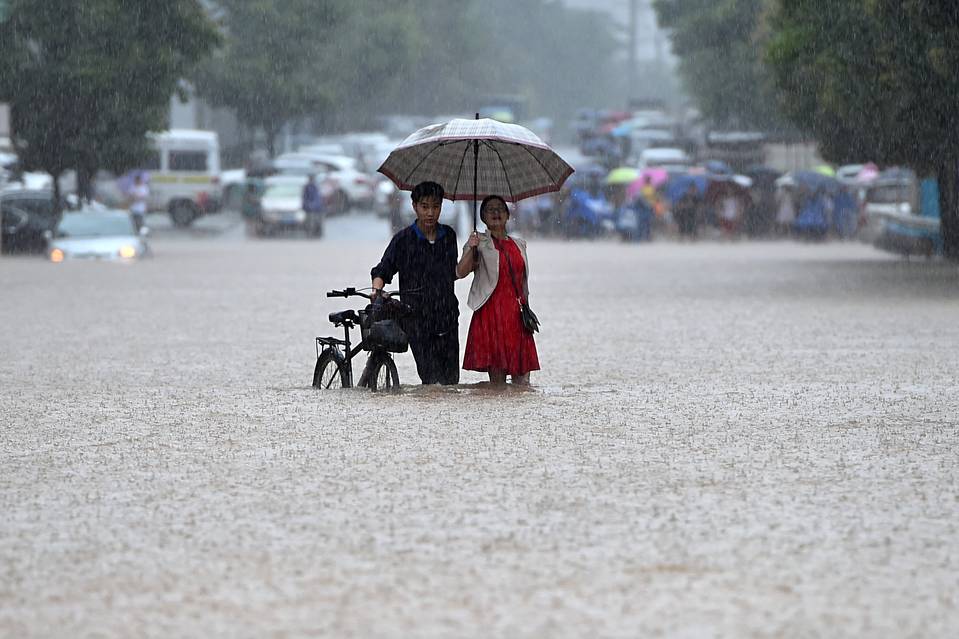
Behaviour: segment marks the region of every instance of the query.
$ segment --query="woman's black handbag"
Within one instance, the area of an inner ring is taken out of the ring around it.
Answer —
[[[539,331],[540,323],[536,315],[530,307],[527,301],[523,301],[520,291],[516,284],[515,277],[509,256],[505,251],[501,251],[501,256],[505,257],[510,275],[510,279],[517,297],[520,313],[520,317],[525,330],[531,334]]]
[[[526,302],[520,302],[520,312],[523,325],[527,332],[531,333],[538,332],[540,324],[538,318]]]

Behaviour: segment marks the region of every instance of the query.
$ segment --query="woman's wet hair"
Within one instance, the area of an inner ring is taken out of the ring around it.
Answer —
[[[491,201],[497,200],[501,202],[507,213],[507,218],[509,218],[510,214],[509,208],[504,198],[498,195],[489,195],[483,199],[480,205],[480,219],[486,224],[485,213],[487,206]]]
[[[435,182],[429,181],[425,181],[416,185],[413,189],[411,195],[412,202],[415,204],[426,198],[434,198],[441,201],[445,197],[445,192],[442,186]]]

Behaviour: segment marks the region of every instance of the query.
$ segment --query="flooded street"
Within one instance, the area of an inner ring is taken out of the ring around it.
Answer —
[[[0,260],[0,509],[0,635],[14,637],[155,636],[598,637],[947,636],[959,623],[959,268],[948,263],[898,260],[857,243],[726,242],[634,244],[529,240],[531,304],[544,324],[537,341],[542,368],[529,390],[492,391],[479,373],[464,372],[458,388],[419,387],[410,353],[397,356],[402,392],[392,396],[359,390],[320,392],[311,389],[315,335],[343,335],[325,319],[354,303],[324,297],[329,289],[366,285],[389,236],[384,222],[367,215],[330,220],[325,239],[248,240],[238,225],[211,217],[209,233],[156,229],[153,259],[130,265],[92,262],[55,265],[33,257]],[[461,351],[469,324],[468,281],[459,282]]]

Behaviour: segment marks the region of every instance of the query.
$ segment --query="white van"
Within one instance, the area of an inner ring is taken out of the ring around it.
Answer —
[[[165,132],[148,134],[155,150],[142,167],[149,173],[150,200],[149,207],[151,211],[168,211],[175,226],[188,226],[197,216],[218,210],[221,200],[219,138],[216,132],[184,129],[173,129]]]

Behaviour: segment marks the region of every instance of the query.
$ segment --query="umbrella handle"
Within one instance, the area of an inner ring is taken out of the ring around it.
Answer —
[[[474,167],[473,184],[473,229],[476,230],[477,226],[477,194],[478,186],[477,182],[478,178],[477,174],[478,172],[478,148],[479,144],[478,140],[473,140]],[[476,119],[479,120],[479,113],[476,113]]]

